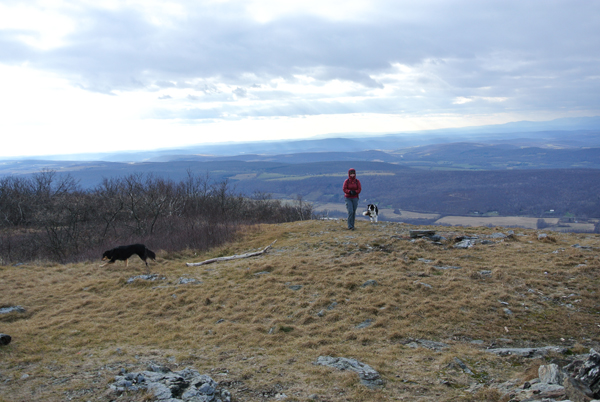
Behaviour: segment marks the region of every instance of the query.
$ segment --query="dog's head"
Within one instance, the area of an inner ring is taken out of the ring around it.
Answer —
[[[105,260],[109,260],[111,259],[113,254],[112,250],[108,250],[104,252],[102,258],[103,262]]]

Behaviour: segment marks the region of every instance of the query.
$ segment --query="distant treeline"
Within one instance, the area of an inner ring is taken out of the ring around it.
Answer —
[[[187,249],[203,250],[231,240],[243,225],[284,222],[313,218],[312,205],[297,197],[295,202],[287,203],[271,199],[270,195],[256,192],[251,198],[235,193],[227,180],[212,183],[209,177],[196,176],[189,171],[186,179],[178,182],[148,174],[133,174],[125,177],[104,179],[95,189],[83,190],[70,175],[57,175],[55,171],[47,170],[28,177],[9,176],[0,179],[0,264],[41,260],[68,262],[99,259],[103,250],[125,244],[140,242],[155,250],[176,251]]]

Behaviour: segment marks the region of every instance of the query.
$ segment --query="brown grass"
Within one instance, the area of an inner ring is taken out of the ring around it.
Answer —
[[[344,230],[344,221],[306,221],[262,226],[248,232],[237,242],[196,255],[193,251],[158,254],[158,263],[151,266],[151,271],[167,278],[163,281],[126,283],[128,278],[145,273],[142,261],[131,260],[128,269],[121,263],[99,269],[99,263],[59,264],[34,264],[0,267],[0,307],[22,305],[28,312],[0,315],[0,332],[13,336],[12,344],[0,348],[0,401],[46,400],[109,401],[108,386],[120,369],[143,370],[150,361],[179,369],[190,366],[213,377],[232,392],[236,401],[262,401],[265,394],[285,393],[290,401],[307,401],[312,394],[326,401],[382,401],[386,400],[459,401],[499,401],[501,397],[492,385],[515,378],[525,381],[542,362],[527,359],[498,357],[485,351],[488,346],[567,346],[577,353],[598,346],[600,259],[597,252],[600,236],[554,233],[555,242],[539,241],[535,230],[518,230],[519,236],[466,250],[452,248],[451,240],[440,246],[425,240],[409,241],[407,224],[359,222],[355,232]],[[387,382],[382,390],[370,390],[361,385],[357,375],[312,364],[320,354],[355,358],[375,368]],[[274,248],[263,256],[188,268],[184,263],[263,249],[277,238]],[[467,234],[483,237],[503,228],[434,228],[448,239]],[[423,339],[447,343],[449,348],[439,351],[407,346],[411,341]],[[476,374],[467,375],[451,363],[456,356]],[[178,285],[180,277],[198,278],[202,284]],[[474,393],[466,390],[477,382],[485,386]],[[357,330],[356,325],[371,319],[371,326]],[[367,280],[377,280],[377,286],[362,286]],[[457,269],[440,270],[436,266],[461,266]],[[575,243],[595,249],[572,248]],[[144,400],[140,393],[128,400]],[[290,285],[302,285],[299,290],[291,290]]]

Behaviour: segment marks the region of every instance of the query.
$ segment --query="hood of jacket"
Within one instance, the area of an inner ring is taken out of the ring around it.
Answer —
[[[353,172],[356,174],[356,170],[354,168],[350,168],[348,171],[348,176],[350,179],[350,173]]]

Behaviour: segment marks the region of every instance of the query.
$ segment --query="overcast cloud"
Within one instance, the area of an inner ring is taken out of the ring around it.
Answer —
[[[387,133],[423,129],[600,115],[600,1],[505,0],[415,1],[384,0],[216,1],[54,1],[0,0],[0,156],[158,148],[217,141],[279,139],[348,132]]]

